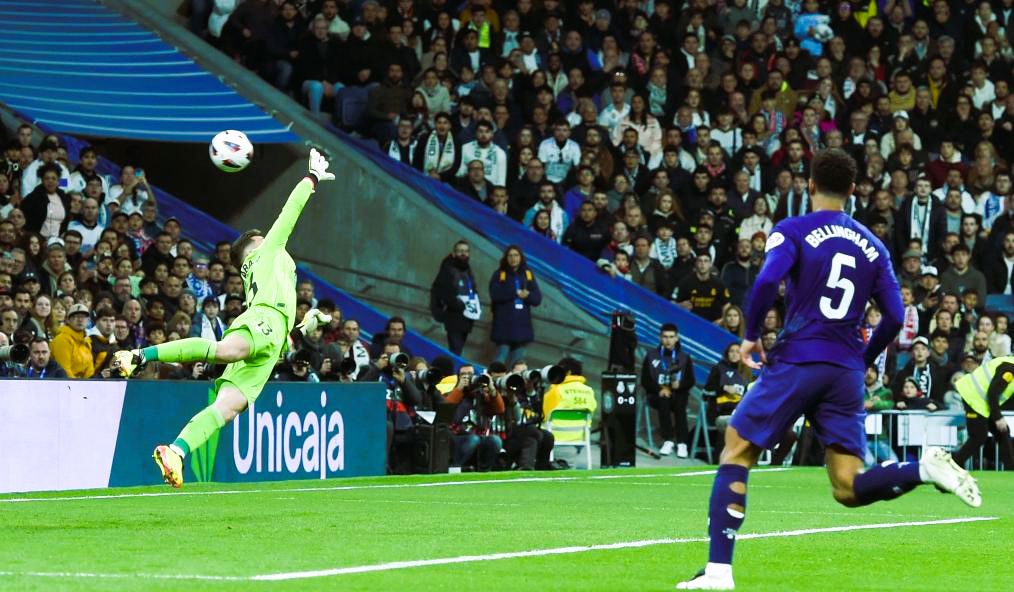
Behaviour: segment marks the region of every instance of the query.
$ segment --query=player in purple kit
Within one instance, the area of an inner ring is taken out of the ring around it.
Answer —
[[[801,414],[807,416],[825,450],[825,460],[835,500],[849,508],[895,498],[926,482],[956,495],[973,508],[982,504],[976,481],[941,448],[927,448],[918,463],[887,463],[863,470],[866,443],[863,406],[864,370],[893,340],[902,324],[903,306],[888,251],[877,237],[843,212],[843,206],[855,190],[856,162],[841,149],[829,149],[814,155],[809,183],[813,214],[785,219],[774,227],[767,241],[765,262],[756,280],[750,300],[747,329],[741,349],[744,361],[756,369],[762,366],[751,358],[754,352],[766,367],[732,414],[710,500],[709,517],[710,554],[706,568],[676,588],[687,590],[733,590],[734,586],[731,563],[736,535],[745,517],[748,472],[764,450],[774,445]],[[765,313],[772,307],[782,278],[787,281],[785,326],[767,360],[759,340]],[[859,330],[865,307],[872,297],[884,317],[865,348]]]

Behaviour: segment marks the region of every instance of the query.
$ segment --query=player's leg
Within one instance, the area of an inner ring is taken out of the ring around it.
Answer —
[[[166,483],[177,488],[181,487],[183,482],[183,458],[193,450],[203,445],[227,423],[247,407],[249,401],[236,386],[225,382],[219,389],[214,402],[191,418],[172,444],[156,446],[153,456]]]
[[[970,506],[976,507],[981,504],[978,488],[969,473],[958,466],[947,452],[937,447],[930,447],[925,450],[920,461],[899,463],[887,462],[864,471],[863,455],[867,445],[862,404],[863,375],[861,371],[841,368],[838,372],[828,371],[822,374],[827,378],[822,396],[814,407],[810,418],[818,439],[825,447],[825,458],[835,500],[848,507],[858,507],[881,501],[894,499],[924,483],[933,484],[942,490],[954,493]]]
[[[705,568],[693,578],[677,585],[677,589],[692,590],[734,590],[731,565],[736,535],[745,518],[748,470],[755,465],[762,451],[778,442],[799,416],[807,403],[812,383],[812,373],[791,365],[773,363],[766,368],[755,385],[745,396],[730,419],[730,424],[725,434],[725,445],[713,486],[709,507],[709,535],[710,539],[709,560]]]
[[[221,363],[228,364],[242,360],[249,356],[251,352],[249,339],[245,337],[239,332],[230,332],[225,335],[221,341],[217,341],[200,338],[186,338],[140,349],[119,351],[114,356],[114,366],[118,368],[124,376],[130,376],[136,368],[148,362],[159,361],[174,363],[186,363],[199,361],[211,364]]]
[[[734,586],[731,566],[736,535],[745,518],[748,471],[755,465],[763,449],[742,437],[731,424],[725,432],[725,444],[713,485],[709,506],[709,536],[710,540],[709,559],[706,567],[689,580],[678,584],[676,589],[687,590],[733,590]]]
[[[272,339],[278,335],[285,335],[285,317],[272,311],[248,311],[246,319],[238,317],[222,343],[227,343],[227,355],[245,355],[244,359],[230,363],[216,383],[217,394],[214,402],[194,416],[183,429],[172,444],[157,446],[153,455],[167,483],[178,488],[183,482],[182,461],[185,456],[208,441],[229,421],[244,410],[255,400],[269,379],[283,342]]]

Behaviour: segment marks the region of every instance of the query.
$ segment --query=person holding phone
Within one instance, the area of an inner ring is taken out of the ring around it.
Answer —
[[[121,169],[120,184],[114,186],[110,189],[108,202],[116,202],[119,206],[119,211],[123,212],[129,216],[135,212],[140,213],[144,205],[148,202],[155,203],[154,193],[149,184],[143,169],[132,165],[126,165]]]

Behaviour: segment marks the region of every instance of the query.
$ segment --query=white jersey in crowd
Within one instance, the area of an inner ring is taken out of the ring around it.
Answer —
[[[40,180],[38,176],[38,170],[43,164],[42,160],[37,159],[29,164],[22,173],[21,195],[26,196],[39,185]],[[69,191],[71,174],[68,168],[60,162],[54,162],[61,168],[61,175],[59,187],[65,191]]]
[[[575,141],[568,139],[561,148],[555,138],[550,137],[540,143],[538,151],[538,159],[545,165],[546,177],[554,183],[561,183],[567,176],[571,168],[579,165],[581,160],[581,148]]]
[[[477,160],[483,161],[485,171],[485,178],[495,186],[506,186],[507,156],[503,149],[491,142],[486,148],[479,146],[477,139],[463,145],[461,163],[457,176],[462,177],[467,174],[468,163]]]
[[[73,221],[68,224],[67,230],[74,230],[80,233],[82,237],[82,244],[79,251],[86,253],[94,248],[99,240],[104,229],[103,225],[97,222],[94,226],[90,228],[80,221]]]
[[[69,187],[68,191],[73,192],[82,193],[83,195],[86,185],[86,181],[81,173],[77,171],[71,173],[69,179]],[[102,184],[102,191],[105,196],[109,194],[110,187],[108,179],[105,175],[97,175]]]

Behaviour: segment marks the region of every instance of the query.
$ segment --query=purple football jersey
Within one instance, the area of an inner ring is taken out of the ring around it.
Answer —
[[[785,325],[769,358],[785,362],[824,362],[856,369],[864,369],[864,354],[871,360],[897,335],[903,313],[899,287],[888,252],[880,240],[865,227],[842,212],[819,211],[807,215],[785,219],[774,227],[767,241],[765,262],[754,285],[745,338],[755,340],[759,337],[764,317],[774,300],[780,280],[786,279],[786,314]],[[867,304],[872,297],[883,313],[883,319],[868,347],[864,343],[859,330]]]

